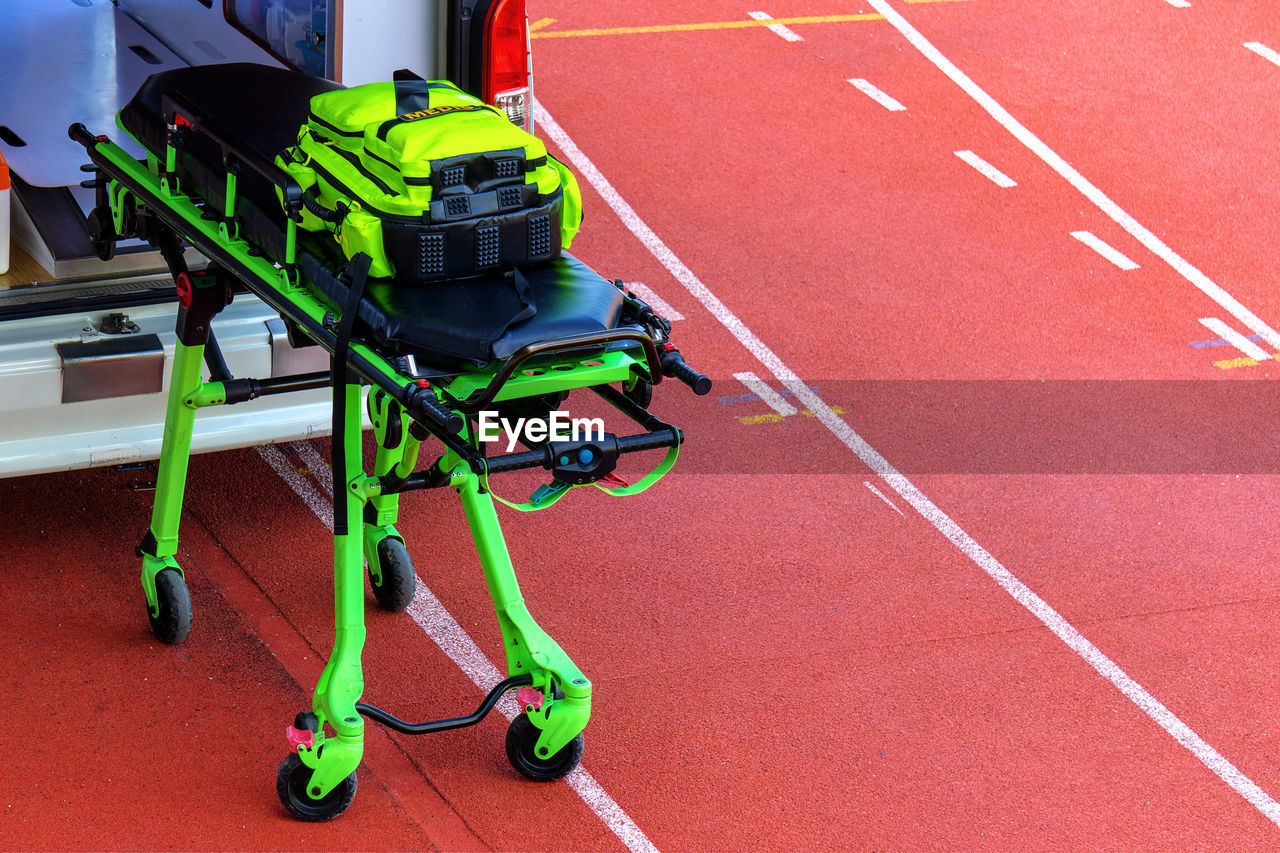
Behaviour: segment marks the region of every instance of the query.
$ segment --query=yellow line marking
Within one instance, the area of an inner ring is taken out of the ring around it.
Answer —
[[[755,425],[763,423],[777,423],[783,421],[783,416],[775,412],[746,416],[737,416],[740,423],[744,425]],[[837,415],[841,415],[845,414],[845,410],[839,406],[832,406],[831,411]],[[801,413],[806,417],[811,418],[815,417],[814,413],[810,410],[805,409]]]
[[[558,31],[554,32],[539,32],[532,34],[532,38],[572,37],[694,31],[759,27],[781,24],[785,25],[809,23],[829,23],[853,21],[883,20],[883,16],[873,13],[860,14],[801,17],[757,21],[753,19],[723,22],[702,22],[698,23]]]
[[[529,31],[532,33],[552,24],[555,23],[556,19],[547,17],[549,18],[543,18],[533,23],[529,27]]]
[[[542,19],[530,27],[531,38],[550,38],[657,33],[746,28],[767,26],[872,21],[884,20],[882,15],[875,13],[861,13],[783,18],[760,20],[749,19],[745,20],[714,22],[572,30],[550,32],[536,31],[547,25],[543,22],[553,19]],[[965,2],[968,0],[906,0],[910,3]]]
[[[1214,366],[1223,369],[1230,369],[1254,366],[1261,364],[1261,362],[1251,357],[1244,356],[1239,358],[1214,362]]]

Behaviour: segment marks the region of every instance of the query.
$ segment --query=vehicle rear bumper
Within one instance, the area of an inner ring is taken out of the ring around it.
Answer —
[[[147,306],[125,311],[139,329],[131,336],[109,336],[117,340],[155,334],[163,351],[164,370],[158,391],[116,394],[108,381],[100,398],[64,403],[64,361],[56,345],[72,341],[98,342],[110,337],[98,334],[102,313],[69,314],[0,322],[0,476],[16,476],[153,459],[159,457],[171,361],[176,340],[174,332],[176,304]],[[321,436],[331,430],[331,395],[328,388],[261,398],[236,405],[204,409],[197,414],[192,452],[204,452]],[[265,378],[280,373],[328,370],[328,355],[317,346],[295,350],[273,337],[267,324],[277,316],[257,299],[242,295],[215,320],[214,331],[233,376]],[[127,393],[134,378],[128,363],[121,365],[119,391]],[[138,370],[153,369],[161,354],[155,349],[149,369],[139,361]]]

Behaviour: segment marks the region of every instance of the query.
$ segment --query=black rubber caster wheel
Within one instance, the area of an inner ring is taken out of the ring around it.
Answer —
[[[148,612],[151,628],[157,639],[168,644],[179,644],[188,637],[192,626],[192,605],[189,592],[181,574],[174,569],[163,569],[155,576],[155,585],[159,612],[155,616]]]
[[[114,256],[117,237],[115,233],[111,214],[109,210],[99,207],[95,207],[88,216],[87,223],[90,239],[96,255],[103,261],[110,261]]]
[[[387,537],[377,544],[377,554],[382,580],[380,584],[374,579],[372,569],[369,573],[370,581],[375,597],[382,608],[389,611],[402,611],[412,602],[416,589],[416,576],[413,564],[405,545],[399,540],[393,537]]]
[[[332,820],[340,815],[351,805],[357,790],[356,773],[352,773],[321,799],[314,799],[308,795],[306,788],[313,771],[304,765],[296,753],[291,753],[281,764],[277,774],[276,789],[281,802],[294,817],[307,822],[323,822]]]
[[[584,738],[581,732],[568,744],[552,756],[545,758],[535,755],[535,747],[540,731],[524,713],[513,719],[508,729],[505,742],[507,755],[513,767],[523,775],[534,781],[553,781],[561,779],[577,767],[582,758],[584,750]]]
[[[653,394],[653,385],[643,380],[637,379],[630,387],[624,386],[623,391],[624,396],[641,407],[647,409],[652,400]]]

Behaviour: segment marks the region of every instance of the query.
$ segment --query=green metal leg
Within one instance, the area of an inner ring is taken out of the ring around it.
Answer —
[[[156,574],[167,568],[182,572],[174,557],[177,551],[180,520],[196,410],[191,400],[201,387],[201,369],[204,346],[187,346],[179,341],[175,348],[151,522],[148,536],[140,548],[143,561],[141,580],[150,612],[154,616],[159,615],[155,581]]]
[[[545,699],[540,709],[529,711],[529,720],[542,731],[534,748],[539,756],[555,755],[585,728],[590,715],[591,684],[563,650],[534,620],[525,606],[491,496],[481,488],[478,477],[462,464],[453,470],[453,483],[458,489],[494,604],[505,647],[509,675],[529,673],[533,676],[533,686],[543,692]]]
[[[398,403],[380,390],[374,390],[369,393],[368,405],[376,443],[374,476],[381,477],[395,470],[403,477],[414,471],[422,441],[412,436],[409,427],[412,422],[403,412]],[[378,544],[387,537],[404,541],[394,526],[398,518],[399,494],[373,496],[369,502],[371,509],[365,512],[363,531],[364,555],[375,583],[382,584],[381,568],[377,553]]]
[[[364,501],[359,488],[362,483],[360,386],[348,384],[343,391],[346,395],[346,418],[340,428],[344,431],[344,457],[348,483],[343,495],[335,495],[335,513],[345,513],[348,533],[334,536],[335,639],[334,649],[316,687],[313,706],[323,733],[326,722],[333,730],[334,736],[316,736],[315,748],[299,750],[301,761],[314,771],[307,790],[315,799],[324,796],[356,769],[362,757],[364,722],[354,707],[364,691],[361,657],[365,639],[361,520]]]

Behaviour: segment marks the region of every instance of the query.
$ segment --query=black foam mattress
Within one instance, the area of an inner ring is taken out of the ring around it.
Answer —
[[[402,285],[391,279],[370,279],[359,309],[356,334],[389,355],[408,355],[435,367],[480,366],[505,357],[526,344],[616,327],[622,307],[622,294],[613,284],[565,253],[559,259],[520,269],[520,286],[511,270],[422,285]],[[120,113],[121,124],[147,149],[163,159],[166,143],[163,97],[176,92],[202,116],[210,118],[238,150],[251,150],[268,162],[294,142],[313,95],[339,88],[340,84],[280,68],[243,62],[174,69],[152,75]],[[285,221],[271,182],[246,170],[238,178],[237,218],[243,235],[276,261],[283,258]],[[179,164],[179,174],[210,206],[223,207],[225,180],[220,149],[208,138],[189,132]],[[332,273],[343,260],[333,255],[327,233],[304,237],[298,263],[304,275],[339,306],[346,299],[346,287]]]

